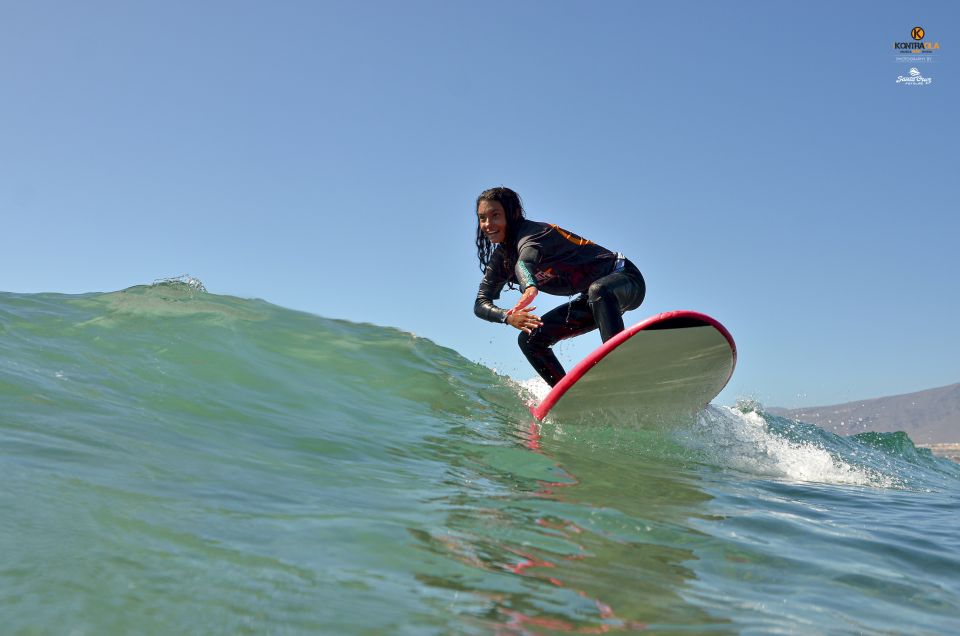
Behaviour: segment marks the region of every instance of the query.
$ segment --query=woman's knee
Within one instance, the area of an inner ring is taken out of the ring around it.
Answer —
[[[537,338],[533,338],[531,334],[526,333],[528,332],[521,331],[518,336],[518,345],[522,352],[528,353],[544,349],[547,348],[539,343]]]
[[[522,351],[526,351],[528,346],[529,339],[529,335],[524,331],[520,331],[517,339],[519,347]]]
[[[561,334],[556,333],[557,329],[552,329],[545,325],[545,326],[535,329],[529,334],[523,331],[518,334],[518,344],[521,350],[525,353],[535,353],[549,350],[558,340],[562,339]]]
[[[612,294],[608,287],[599,281],[595,281],[588,287],[587,294],[588,303],[592,305],[598,301],[598,300],[610,297]]]
[[[645,283],[642,276],[631,277],[623,276],[614,281],[610,277],[593,282],[589,287],[587,292],[588,302],[591,307],[600,301],[612,305],[616,304],[621,312],[635,309],[641,305],[645,296]]]

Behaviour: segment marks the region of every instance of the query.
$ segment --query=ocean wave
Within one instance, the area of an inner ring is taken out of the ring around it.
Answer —
[[[6,628],[14,632],[71,632],[504,633],[684,631],[791,631],[801,615],[813,631],[828,631],[840,621],[856,630],[935,631],[957,623],[956,530],[951,522],[960,475],[897,433],[840,438],[814,426],[764,414],[761,406],[710,407],[697,419],[643,429],[612,420],[585,426],[534,423],[527,407],[543,395],[540,383],[511,380],[430,341],[400,330],[324,318],[264,302],[212,294],[195,284],[175,279],[109,293],[73,295],[0,293],[0,459],[5,479],[0,496],[0,570],[11,593],[0,600]],[[785,590],[776,612],[759,610],[776,584]],[[842,594],[851,608],[816,612]]]

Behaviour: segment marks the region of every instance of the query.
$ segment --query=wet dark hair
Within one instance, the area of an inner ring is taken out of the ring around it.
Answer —
[[[506,254],[505,265],[508,275],[512,270],[512,264],[516,257],[515,253],[516,248],[514,240],[516,229],[525,218],[525,214],[520,196],[514,191],[508,188],[501,186],[485,190],[477,197],[474,212],[479,208],[480,203],[484,201],[500,203],[504,209],[506,220],[506,239],[501,245]],[[485,271],[495,248],[481,228],[477,218],[476,239],[477,252],[481,271]]]

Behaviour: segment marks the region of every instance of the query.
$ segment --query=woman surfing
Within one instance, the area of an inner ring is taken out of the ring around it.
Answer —
[[[606,341],[624,329],[622,313],[638,308],[645,297],[645,282],[639,269],[621,254],[611,251],[558,226],[526,219],[519,195],[507,187],[497,187],[483,191],[476,200],[477,227],[476,238],[477,252],[483,274],[474,308],[476,316],[492,322],[502,322],[520,330],[518,340],[520,348],[537,373],[552,387],[566,374],[551,347],[558,341],[599,329],[602,341]],[[577,297],[541,316],[533,313],[536,308],[531,304],[539,291],[555,295]],[[522,291],[521,297],[513,308],[506,310],[494,305],[505,285]]]

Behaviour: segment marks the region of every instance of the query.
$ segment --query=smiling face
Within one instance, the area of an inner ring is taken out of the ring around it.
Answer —
[[[488,201],[484,200],[479,203],[477,213],[480,230],[484,233],[492,244],[498,244],[502,242],[506,239],[507,222],[505,211],[501,203],[494,201]]]

